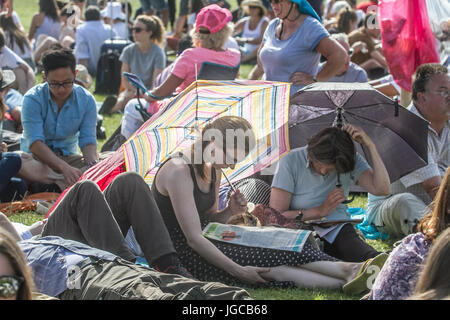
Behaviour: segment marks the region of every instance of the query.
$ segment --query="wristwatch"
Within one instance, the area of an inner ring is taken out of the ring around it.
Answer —
[[[301,210],[298,210],[298,214],[294,219],[294,220],[299,221],[301,221],[303,217],[303,209],[299,209]]]

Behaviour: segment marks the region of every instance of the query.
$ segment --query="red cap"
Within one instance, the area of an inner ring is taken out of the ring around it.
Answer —
[[[196,18],[196,32],[199,32],[199,28],[202,27],[208,29],[211,34],[215,33],[223,29],[228,22],[232,21],[232,15],[230,11],[215,4],[211,4],[201,9]]]

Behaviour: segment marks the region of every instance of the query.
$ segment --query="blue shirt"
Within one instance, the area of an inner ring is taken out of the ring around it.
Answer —
[[[336,171],[331,172],[323,176],[315,171],[310,165],[307,155],[307,146],[291,150],[288,154],[279,161],[271,187],[279,188],[292,194],[290,206],[290,210],[307,209],[317,207],[323,204],[328,196],[336,187],[337,179],[337,175]],[[356,156],[356,162],[354,170],[348,173],[340,174],[340,181],[345,195],[348,196],[352,182],[356,182],[362,173],[370,168],[365,159],[357,153]],[[349,219],[350,217],[347,211],[347,205],[341,204],[325,218],[330,221],[334,220]],[[338,232],[339,231],[324,237],[332,244]]]
[[[92,257],[109,261],[113,261],[118,257],[111,253],[97,249],[75,241],[69,240],[54,236],[47,236],[42,238],[19,241],[18,243],[29,265],[33,271],[33,278],[37,291],[44,294],[55,297],[67,290],[68,286],[68,280],[71,280],[68,275],[73,268],[73,264],[69,263],[67,258],[74,255],[80,257],[82,261],[88,257]]]
[[[335,82],[356,83],[354,82],[363,83],[368,82],[368,77],[366,72],[364,69],[357,65],[352,62],[350,62],[349,67],[347,71],[340,75],[336,75],[327,80],[326,82]],[[325,63],[319,65],[319,71],[324,67]]]
[[[23,131],[21,143],[21,150],[25,152],[30,152],[29,148],[35,141],[40,140],[48,146],[53,152],[60,152],[64,155],[77,154],[77,142],[80,149],[89,144],[97,145],[96,134],[97,111],[95,100],[91,93],[81,86],[74,84],[72,93],[62,108],[58,112],[58,106],[51,98],[48,82],[36,86],[29,90],[24,97],[22,109],[22,119]]]
[[[7,93],[5,97],[4,96],[4,101],[8,109],[9,110],[6,111],[11,112],[12,109],[22,106],[23,102],[23,96],[21,93],[14,89],[10,88]]]
[[[276,36],[276,27],[281,22],[279,18],[273,19],[269,24],[264,34],[263,41],[264,44],[260,52],[260,58],[264,71],[264,79],[271,81],[289,82],[293,73],[298,72],[303,72],[311,75],[316,76],[318,72],[318,67],[321,54],[315,50],[320,41],[324,38],[329,36],[328,32],[319,21],[312,17],[308,16],[294,34],[287,39],[283,40],[279,40]],[[298,90],[304,87],[303,85],[292,85],[291,90],[291,95],[295,94]]]

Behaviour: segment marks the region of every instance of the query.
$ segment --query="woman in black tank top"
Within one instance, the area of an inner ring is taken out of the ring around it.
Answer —
[[[238,189],[231,197],[227,207],[221,211],[217,210],[218,194],[221,177],[221,170],[229,167],[234,168],[234,164],[248,155],[255,141],[251,127],[247,120],[232,116],[224,116],[209,124],[202,130],[202,139],[197,140],[190,150],[185,150],[182,155],[174,156],[164,162],[156,174],[152,187],[152,191],[182,264],[198,279],[204,281],[217,281],[232,285],[247,286],[284,286],[288,285],[339,288],[355,276],[361,265],[341,262],[335,263],[336,259],[316,249],[310,244],[306,244],[301,252],[286,251],[235,245],[219,241],[209,240],[203,236],[202,229],[211,221],[225,223],[233,215],[245,212],[247,202]],[[227,131],[233,129],[234,141],[226,141]],[[244,139],[236,138],[239,134],[244,134]],[[232,144],[244,141],[242,146]],[[196,164],[197,158],[202,160]]]

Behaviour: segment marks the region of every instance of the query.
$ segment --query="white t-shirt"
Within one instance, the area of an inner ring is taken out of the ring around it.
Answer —
[[[13,69],[17,68],[20,64],[25,64],[24,60],[21,58],[9,48],[6,46],[4,46],[1,51],[0,54],[0,68],[4,68]]]

